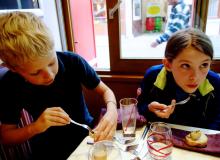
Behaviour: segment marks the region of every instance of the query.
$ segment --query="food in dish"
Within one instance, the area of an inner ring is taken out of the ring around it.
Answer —
[[[185,141],[187,145],[195,147],[205,147],[207,146],[208,138],[206,135],[199,130],[195,130],[197,131],[193,131],[189,133],[189,134],[185,136]]]
[[[95,131],[94,133],[89,132],[89,136],[94,139],[95,139],[97,135]]]
[[[107,150],[105,145],[104,144],[100,144],[102,145],[96,146],[96,147],[93,151],[93,159],[91,160],[107,160]]]
[[[89,160],[122,160],[122,158],[121,153],[119,148],[113,141],[103,140],[104,141],[99,141],[94,143],[92,147],[90,148],[89,153]]]

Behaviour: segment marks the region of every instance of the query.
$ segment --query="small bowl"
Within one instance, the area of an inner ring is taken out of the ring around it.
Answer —
[[[122,160],[121,152],[119,148],[114,142],[105,140],[103,141],[101,141],[94,143],[92,147],[90,148],[89,153],[89,160]]]

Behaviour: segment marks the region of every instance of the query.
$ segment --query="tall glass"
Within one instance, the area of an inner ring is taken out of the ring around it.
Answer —
[[[136,124],[137,108],[137,100],[134,98],[124,98],[120,100],[120,104],[121,116],[122,122],[123,136],[126,137],[133,137],[135,136]]]
[[[149,154],[152,160],[165,160],[169,159],[172,152],[172,146],[173,148],[172,139],[172,134],[171,129],[168,124],[161,122],[155,122],[151,124],[148,134],[147,139],[148,148]]]

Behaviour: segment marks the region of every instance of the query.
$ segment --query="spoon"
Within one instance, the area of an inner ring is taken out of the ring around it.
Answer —
[[[90,130],[88,131],[92,134],[94,134],[94,132],[88,125],[79,123],[71,119],[70,122],[74,124],[82,127],[88,130]]]

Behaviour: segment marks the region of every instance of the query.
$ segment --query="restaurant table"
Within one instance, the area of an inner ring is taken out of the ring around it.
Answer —
[[[193,151],[191,151],[175,147],[173,147],[173,150],[171,155],[170,160],[220,160],[220,157],[218,157],[206,154]],[[80,144],[76,149],[76,150],[72,152],[72,153],[67,160],[88,160],[89,155],[89,151],[92,146],[92,145],[87,143],[87,142],[91,142],[91,137],[87,136]],[[201,130],[203,133],[208,134],[213,134],[220,133],[220,131],[205,129],[198,128],[185,126],[180,125],[168,124],[172,127],[170,128],[174,128],[188,131]],[[123,160],[130,160],[135,157],[132,153],[128,152],[121,151],[122,157]],[[143,128],[138,128],[136,131],[136,139],[138,139],[143,131],[144,130],[144,126]],[[122,136],[122,131],[117,129],[116,136]],[[144,144],[142,151],[143,152],[147,152],[147,144]],[[148,155],[142,160],[147,160],[149,159]]]

